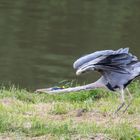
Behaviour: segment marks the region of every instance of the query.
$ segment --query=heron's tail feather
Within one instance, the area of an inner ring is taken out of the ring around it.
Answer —
[[[115,54],[128,53],[129,53],[129,48],[121,48],[117,50],[113,53]]]
[[[135,75],[136,74],[140,76],[140,62],[138,62],[132,65],[133,69],[135,71]]]

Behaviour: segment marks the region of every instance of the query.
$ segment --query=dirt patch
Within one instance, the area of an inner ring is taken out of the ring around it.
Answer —
[[[95,140],[113,140],[113,139],[108,137],[107,135],[102,133],[99,133],[94,136],[89,137],[90,139]]]
[[[30,138],[32,137],[28,138],[30,137],[26,138],[26,140],[55,140],[55,138],[53,136],[49,135],[43,135],[45,136],[34,137]]]
[[[0,102],[1,104],[9,106],[14,104],[18,101],[10,98],[2,98],[4,99],[0,99]]]
[[[74,135],[70,138],[73,140],[114,140],[107,135],[102,133],[96,133],[98,134],[93,135],[95,134],[86,136],[76,135]]]
[[[99,111],[95,110],[87,112],[83,112],[81,116],[77,116],[77,112],[75,110],[73,113],[73,120],[77,123],[86,122],[90,122],[88,123],[92,122],[95,122],[97,124],[103,124],[103,125],[107,123],[109,121],[108,117],[109,119],[109,115],[106,114],[106,115],[103,113]],[[72,112],[71,113],[72,115]]]
[[[40,103],[36,105],[34,105],[35,112],[34,113],[38,116],[45,120],[54,121],[65,121],[70,119],[77,123],[85,122],[90,123],[92,122],[97,124],[100,125],[105,125],[103,126],[108,127],[112,125],[113,124],[118,124],[122,123],[126,121],[133,125],[133,126],[138,128],[138,131],[140,128],[140,123],[139,116],[137,115],[130,115],[126,113],[127,114],[121,114],[121,113],[117,116],[113,117],[113,114],[111,112],[105,113],[102,112],[98,110],[95,110],[89,111],[81,109],[77,110],[70,110],[68,113],[64,114],[51,114],[50,111],[52,108],[53,104],[49,103]]]
[[[43,119],[49,118],[50,114],[51,113],[49,113],[52,107],[52,104],[50,103],[40,103],[33,106],[33,107],[35,111],[34,114],[35,112],[35,116],[36,115]]]
[[[49,135],[47,135],[36,137],[31,137],[21,136],[23,135],[19,136],[15,136],[14,134],[9,135],[3,134],[5,135],[0,136],[0,140],[15,140],[19,139],[24,140],[56,140],[53,136]]]
[[[67,119],[69,115],[68,113],[66,114],[51,114],[51,110],[53,106],[53,104],[51,103],[40,103],[35,105],[34,106],[34,107],[36,115],[43,119],[46,119],[52,121],[50,120],[54,121],[54,120],[58,121],[62,121]]]
[[[140,124],[136,124],[138,125],[135,125],[135,127],[139,132],[140,130]]]

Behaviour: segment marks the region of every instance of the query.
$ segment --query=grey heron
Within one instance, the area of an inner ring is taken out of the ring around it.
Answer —
[[[93,53],[89,54],[86,55],[81,57],[74,62],[73,67],[76,71],[76,75],[80,75],[91,71],[98,71],[101,75],[101,77],[95,82],[87,85],[75,87],[68,88],[66,89],[52,90],[51,88],[49,89],[40,89],[36,91],[38,92],[57,93],[61,92],[65,92],[65,93],[69,92],[73,92],[83,90],[91,90],[95,88],[98,88],[103,87],[108,89],[112,91],[119,91],[121,95],[121,105],[117,108],[116,112],[118,112],[125,104],[124,92],[127,91],[130,97],[131,98],[132,98],[130,93],[127,87],[128,83],[129,85],[133,79],[140,75],[140,63],[136,56],[131,54],[129,51],[129,48],[120,48],[122,49],[114,50],[109,50],[97,51]],[[128,105],[125,110],[128,108],[129,104]]]

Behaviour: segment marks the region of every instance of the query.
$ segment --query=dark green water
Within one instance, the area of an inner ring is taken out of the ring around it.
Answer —
[[[88,74],[77,78],[72,67],[73,62],[82,55],[93,52],[97,50],[110,49],[117,49],[121,47],[130,47],[131,52],[139,56],[140,52],[139,46],[140,44],[140,0],[119,0],[115,1],[111,0],[29,0],[31,1],[23,0],[1,0],[0,3],[0,83],[8,84],[10,82],[24,88],[33,89],[53,85],[65,79],[67,80],[78,79],[79,82],[84,80],[87,82],[95,81],[97,77],[97,73]]]

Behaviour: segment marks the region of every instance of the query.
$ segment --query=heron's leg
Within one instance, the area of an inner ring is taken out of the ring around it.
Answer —
[[[132,98],[133,99],[131,94],[128,88],[126,88],[126,90],[129,96],[129,102],[125,109],[124,109],[123,113],[125,113],[127,109],[128,109],[132,102]]]
[[[119,110],[125,105],[124,92],[123,87],[120,92],[121,92],[121,102],[122,102],[115,112],[115,114],[118,113]]]
[[[128,88],[126,88],[126,90],[130,98],[130,101],[133,99],[131,94]]]

